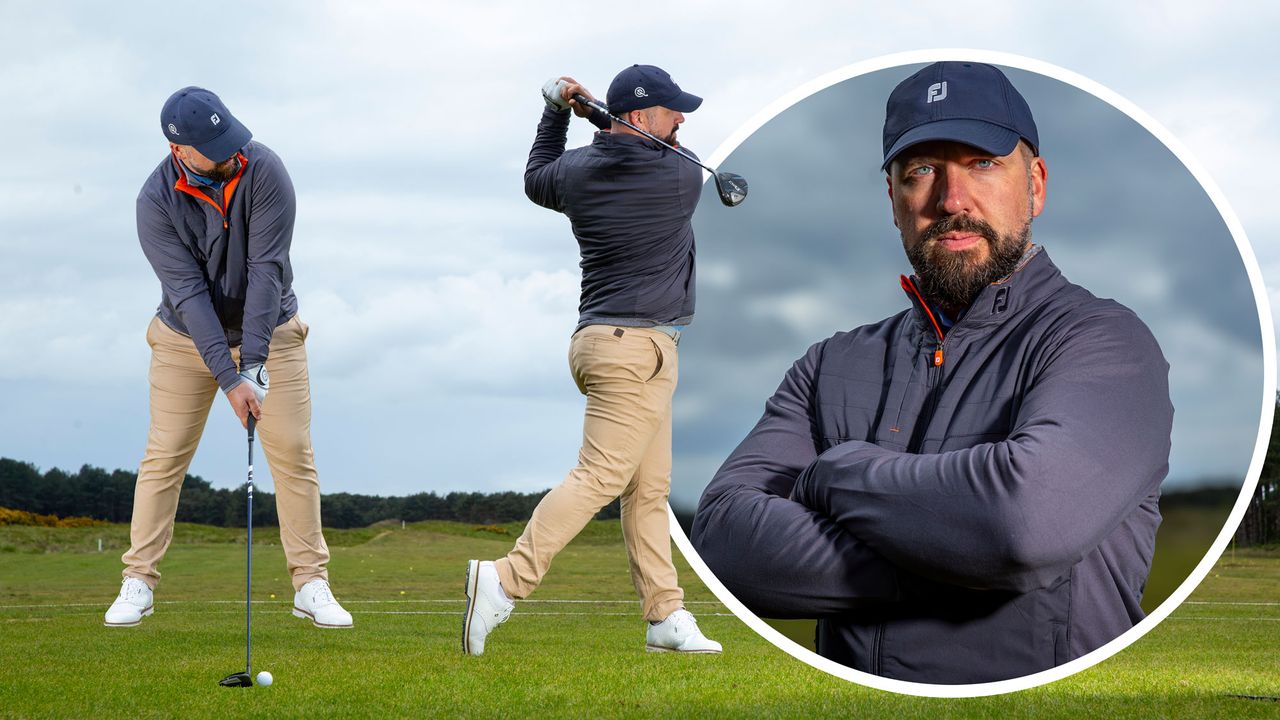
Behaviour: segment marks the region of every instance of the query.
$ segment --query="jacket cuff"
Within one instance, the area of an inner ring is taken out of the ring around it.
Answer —
[[[228,393],[241,383],[241,379],[235,366],[232,365],[227,368],[217,373],[215,377],[220,387],[224,393]]]

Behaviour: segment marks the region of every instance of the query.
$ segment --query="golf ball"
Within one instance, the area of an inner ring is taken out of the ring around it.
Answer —
[[[266,671],[260,671],[256,677],[257,684],[261,686],[270,686],[273,681],[273,677],[271,673]]]

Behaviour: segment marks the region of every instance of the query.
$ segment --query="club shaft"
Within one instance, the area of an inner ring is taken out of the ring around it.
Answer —
[[[247,491],[247,538],[246,561],[246,674],[251,676],[251,586],[252,562],[252,550],[253,476],[253,444],[255,424],[254,418],[250,415],[248,419],[248,471],[246,487]]]
[[[677,154],[707,170],[714,176],[718,172],[677,147],[671,145],[652,134],[638,127],[626,120],[610,112],[607,107],[595,100],[589,99],[582,95],[575,95],[574,99],[580,103],[586,105],[606,114],[613,120],[627,127],[649,139],[671,150]]]

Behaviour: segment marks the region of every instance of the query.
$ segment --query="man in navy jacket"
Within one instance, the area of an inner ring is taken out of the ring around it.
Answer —
[[[1129,309],[1068,282],[1031,237],[1031,221],[1044,209],[1047,173],[1030,107],[998,68],[973,63],[937,63],[905,79],[890,95],[882,143],[892,212],[916,276],[900,280],[912,307],[900,314],[817,343],[789,370],[756,426],[729,457],[704,492],[694,522],[692,542],[705,562],[740,600],[762,616],[819,618],[816,647],[820,654],[867,673],[922,683],[980,683],[1016,677],[1054,667],[1103,645],[1143,618],[1140,602],[1154,550],[1160,484],[1167,472],[1172,419],[1167,365],[1151,332]]]
[[[673,152],[573,100],[575,95],[592,96],[570,77],[543,89],[547,101],[525,172],[525,192],[535,203],[567,215],[580,248],[582,275],[580,313],[570,345],[570,367],[579,390],[587,397],[582,444],[576,467],[542,499],[511,552],[496,561],[469,561],[466,579],[467,604],[461,643],[466,654],[482,655],[487,635],[509,616],[515,601],[536,590],[554,558],[608,502],[620,497],[622,528],[633,580],[647,622],[646,650],[657,652],[719,653],[721,645],[705,637],[685,607],[671,556],[667,505],[671,466],[671,404],[678,373],[677,340],[694,313],[694,240],[690,221],[701,192],[701,170]],[[609,111],[673,145],[684,113],[697,109],[702,99],[681,90],[663,69],[635,64],[615,76],[607,95]],[[588,146],[565,151],[571,109],[601,128]]]
[[[279,156],[255,140],[212,91],[189,86],[174,93],[162,107],[161,124],[170,150],[145,182],[137,200],[137,230],[142,249],[162,286],[161,303],[146,332],[152,355],[149,377],[151,426],[135,489],[130,550],[124,554],[123,587],[104,617],[107,627],[134,627],[153,612],[153,592],[160,578],[158,567],[171,541],[181,484],[199,442],[214,397],[221,389],[243,425],[251,415],[273,474],[282,544],[295,593],[293,614],[324,628],[352,627],[352,618],[334,598],[327,582],[329,553],[321,528],[319,487],[310,438],[311,404],[305,343],[308,328],[298,316],[289,255],[295,216],[294,188]]]

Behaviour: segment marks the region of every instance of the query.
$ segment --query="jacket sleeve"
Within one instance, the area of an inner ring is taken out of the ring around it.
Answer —
[[[1156,490],[1167,472],[1173,409],[1169,397],[1167,364],[1150,330],[1129,311],[1121,309],[1076,323],[1043,354],[1006,440],[938,454],[905,454],[862,442],[846,442],[824,453],[803,472],[792,493],[796,500],[823,513],[899,567],[931,580],[978,589],[1024,592],[1046,586],[1064,575]]]
[[[524,176],[526,195],[534,202],[544,207],[557,211],[563,210],[557,189],[556,182],[557,161],[564,153],[571,113],[567,110],[558,111],[545,107],[528,160]]]
[[[296,199],[290,177],[278,158],[269,155],[261,160],[266,165],[254,173],[247,242],[247,284],[242,327],[241,367],[265,363],[268,357],[270,340],[279,320],[285,272],[291,243],[296,211]]]
[[[852,611],[874,602],[898,599],[896,570],[836,523],[788,498],[796,478],[817,457],[812,416],[813,383],[823,343],[818,344],[792,366],[774,395],[767,401],[764,415],[726,461],[703,493],[693,524],[692,543],[704,562],[736,597],[755,612],[772,617],[815,617]]]
[[[607,114],[591,106],[587,120],[600,130],[608,132],[612,127],[612,118]]]
[[[223,390],[228,392],[240,382],[221,323],[214,308],[205,276],[198,262],[179,238],[171,220],[155,200],[145,194],[139,196],[136,207],[137,229],[141,248],[161,283],[164,294],[181,318],[205,363]]]

